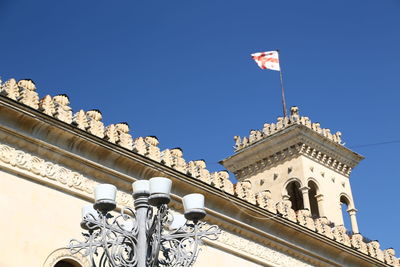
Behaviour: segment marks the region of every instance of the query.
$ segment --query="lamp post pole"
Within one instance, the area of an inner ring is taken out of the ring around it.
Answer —
[[[139,194],[134,194],[134,204],[136,212],[136,217],[138,225],[138,235],[137,239],[138,243],[137,248],[137,252],[138,262],[137,267],[146,267],[146,263],[148,246],[148,239],[146,233],[146,223],[147,213],[149,206],[148,199],[149,195],[145,193]]]

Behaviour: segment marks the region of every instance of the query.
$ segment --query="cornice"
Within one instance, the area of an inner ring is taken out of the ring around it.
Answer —
[[[303,125],[294,124],[286,128],[239,151],[221,162],[227,169],[234,173],[238,179],[242,179],[271,167],[278,163],[285,161],[299,155],[304,155],[337,172],[349,177],[351,171],[364,157],[348,149],[343,146],[328,140],[322,136]]]

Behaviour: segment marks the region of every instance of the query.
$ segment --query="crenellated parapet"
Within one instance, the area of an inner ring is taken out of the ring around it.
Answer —
[[[275,123],[268,123],[264,124],[262,130],[251,130],[248,136],[244,137],[236,136],[234,138],[235,144],[234,148],[236,152],[241,150],[255,143],[287,128],[291,126],[296,124],[303,125],[312,130],[331,141],[338,144],[342,145],[341,134],[339,131],[334,134],[332,134],[330,129],[325,128],[321,128],[319,123],[313,123],[308,117],[300,116],[299,113],[298,107],[291,107],[290,117],[278,117],[277,122]]]
[[[105,126],[102,120],[102,113],[98,110],[80,110],[74,113],[70,106],[70,101],[67,95],[45,96],[39,99],[34,82],[28,79],[18,81],[11,79],[3,83],[0,80],[0,95],[18,102],[97,137],[141,155],[190,177],[201,181],[220,190],[229,197],[236,197],[255,206],[271,214],[266,219],[277,217],[290,221],[312,233],[318,234],[370,256],[392,266],[400,266],[399,260],[395,255],[395,251],[391,248],[382,250],[378,241],[368,241],[360,234],[349,235],[345,228],[341,225],[335,225],[324,217],[314,219],[308,210],[301,210],[295,211],[291,206],[291,202],[287,199],[276,201],[272,199],[270,191],[266,189],[255,193],[250,182],[245,179],[233,184],[227,171],[209,172],[205,160],[196,160],[187,162],[184,158],[182,149],[178,148],[160,150],[158,138],[154,136],[140,137],[132,137],[127,123],[118,123]],[[0,163],[14,166],[41,176],[55,183],[66,184],[72,188],[90,193],[93,186],[85,177],[66,168],[46,161],[10,147],[4,144],[0,144]],[[238,165],[236,173],[245,178],[248,173],[255,172],[277,162],[283,158],[299,154],[305,154],[342,173],[349,174],[354,163],[340,158],[336,158],[329,154],[324,148],[309,144],[300,139],[293,144],[267,153],[253,164],[242,168]],[[252,130],[248,137],[236,138],[236,152],[257,142],[286,129],[292,125],[303,125],[333,143],[342,145],[340,132],[331,134],[329,129],[322,129],[318,123],[313,123],[306,117],[300,117],[297,108],[293,107],[289,118],[278,118],[277,123],[265,124],[262,130]],[[125,196],[117,196],[124,201],[129,197]]]

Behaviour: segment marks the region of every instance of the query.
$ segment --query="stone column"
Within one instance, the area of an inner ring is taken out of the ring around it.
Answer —
[[[353,208],[349,209],[347,211],[350,217],[352,230],[354,234],[359,233],[358,224],[357,225],[356,215],[357,209]]]
[[[304,209],[309,209],[307,210],[311,211],[310,205],[309,196],[308,192],[310,188],[306,186],[305,186],[301,188],[300,189],[302,193],[303,199]]]
[[[323,200],[324,196],[323,194],[319,194],[315,196],[318,204],[318,208],[319,214],[320,217],[324,217],[325,215],[325,214],[323,206]]]

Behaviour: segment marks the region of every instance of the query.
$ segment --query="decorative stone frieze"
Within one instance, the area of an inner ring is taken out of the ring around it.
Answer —
[[[49,162],[37,157],[6,145],[0,144],[0,161],[1,161],[14,167],[29,171],[33,173],[42,177],[76,189],[84,192],[88,194],[92,194],[94,185],[92,181],[86,178],[80,174],[72,171],[60,165]]]
[[[97,183],[77,172],[71,170],[63,166],[40,158],[20,150],[16,149],[4,144],[0,144],[0,167],[2,162],[16,168],[30,172],[38,177],[45,182],[52,182],[65,187],[80,191],[88,196],[93,197],[93,189]],[[132,206],[132,197],[128,194],[119,190],[117,193],[117,201],[118,205],[127,206]]]
[[[346,176],[349,176],[352,170],[352,167],[347,165],[348,163],[350,166],[351,162],[346,162],[347,164],[343,163],[339,163],[337,159],[333,159],[332,156],[328,155],[321,151],[319,151],[315,148],[307,144],[304,143],[298,146],[301,148],[299,150],[300,154],[309,156],[309,157],[313,158],[323,165],[324,165]],[[322,172],[321,175],[323,175]]]
[[[247,166],[234,172],[235,175],[238,180],[245,178],[258,173],[280,162],[285,159],[288,159],[294,156],[300,155],[304,155],[312,158],[321,164],[330,168],[348,177],[350,176],[352,169],[350,162],[342,163],[328,155],[305,143],[299,143],[272,154],[265,158]],[[305,142],[307,140],[301,140]]]

